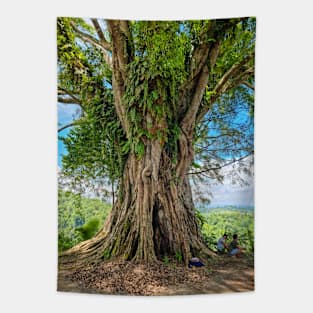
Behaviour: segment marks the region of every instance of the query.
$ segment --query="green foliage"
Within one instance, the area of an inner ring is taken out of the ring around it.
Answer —
[[[57,18],[57,30],[58,34],[57,38],[58,52],[58,60],[62,70],[63,74],[67,76],[72,82],[77,81],[77,79],[83,75],[85,71],[84,70],[87,59],[86,57],[75,43],[75,34],[73,33],[71,24],[72,20],[71,18]],[[82,22],[81,18],[76,21]]]
[[[168,256],[164,256],[163,258],[163,262],[167,265],[171,264],[170,263],[170,260]]]
[[[66,90],[81,100],[81,116],[75,124],[76,126],[65,139],[61,137],[68,152],[62,159],[64,174],[74,178],[78,182],[88,178],[106,176],[114,183],[121,175],[128,151],[122,150],[126,140],[125,135],[116,114],[113,102],[113,95],[111,86],[112,74],[104,60],[102,52],[92,46],[85,43],[75,34],[75,28],[85,33],[90,33],[94,36],[95,30],[82,19],[72,18],[58,18],[57,23],[58,63],[58,83],[60,90]]]
[[[68,152],[62,159],[63,168],[65,174],[71,177],[75,177],[78,181],[90,178],[108,177],[113,182],[117,180],[120,176],[125,162],[125,158],[129,151],[124,149],[125,145],[125,136],[123,131],[120,126],[114,108],[108,104],[113,100],[112,92],[108,90],[103,90],[102,94],[98,88],[96,95],[93,99],[91,105],[85,109],[85,116],[80,119],[79,126],[71,130],[67,137],[62,138]],[[104,97],[107,102],[101,101]]]
[[[242,22],[234,25],[226,34],[225,38],[222,43],[219,57],[217,60],[212,77],[210,78],[217,81],[221,76],[235,64],[239,63],[244,57],[254,52],[255,38],[255,18],[251,18],[247,21]],[[253,64],[253,60],[251,60],[250,64]],[[215,85],[211,84],[213,86]]]
[[[58,195],[58,248],[60,252],[69,249],[79,242],[92,237],[102,226],[107,215],[110,210],[110,205],[104,203],[100,200],[96,199],[90,199],[82,197],[81,195],[59,190]]]
[[[175,256],[175,258],[178,263],[182,263],[183,259],[183,257],[181,251],[176,251]]]
[[[100,222],[98,218],[93,218],[83,225],[83,226],[76,228],[76,230],[79,234],[81,236],[82,240],[86,240],[92,238],[97,232],[98,231]]]
[[[196,126],[196,131],[194,139],[197,163],[193,164],[202,164],[202,169],[211,168],[219,168],[221,164],[244,156],[253,154],[254,144],[254,127],[253,123],[254,101],[254,91],[243,85],[237,85],[237,80],[246,72],[253,71],[254,64],[255,26],[255,18],[250,18],[234,25],[225,35],[221,45],[219,57],[217,58],[216,65],[209,76],[209,82],[204,94],[203,103],[209,105],[210,109],[201,123]],[[227,90],[220,95],[217,94],[214,89],[225,73],[250,55],[252,56],[245,66],[241,73],[229,79],[227,86]],[[211,170],[209,173],[211,178],[222,181],[223,177],[220,176],[218,170]],[[250,74],[248,81],[253,86],[254,77]],[[199,171],[197,167],[193,167],[195,172]],[[213,98],[214,103],[210,104]]]
[[[232,235],[236,233],[238,234],[239,241],[239,245],[243,247],[246,253],[253,253],[254,249],[254,214],[252,211],[242,210],[236,210],[216,209],[206,213],[202,213],[203,219],[205,219],[205,223],[202,224],[201,229],[202,234],[206,242],[210,249],[216,251],[216,247],[218,239],[222,237],[224,233],[228,233],[228,242],[232,241]]]
[[[186,77],[187,74],[185,70],[185,57],[186,53],[190,48],[190,42],[186,33],[186,32],[181,31],[179,22],[175,21],[139,21],[132,24],[135,48],[137,53],[137,60],[143,60],[141,70],[142,75],[147,68],[151,78],[160,77],[178,82],[182,82]]]
[[[65,234],[65,232],[62,232],[58,234],[58,250],[59,252],[64,251],[71,248],[73,245],[73,238]]]
[[[176,146],[177,136],[178,131],[176,111],[177,106],[179,85],[186,79],[187,75],[185,61],[186,49],[191,48],[188,44],[188,38],[185,32],[180,31],[180,24],[177,22],[140,22],[132,23],[132,28],[136,53],[134,60],[128,65],[128,79],[124,102],[127,109],[127,114],[131,127],[131,150],[135,152],[139,158],[144,154],[144,140],[156,138],[162,144],[167,143],[169,141]],[[150,115],[150,120],[143,117]]]
[[[198,210],[197,209],[195,213],[197,221],[200,226],[203,227],[203,226],[206,222],[206,217]]]
[[[68,152],[62,159],[64,174],[74,178],[77,183],[86,179],[108,177],[113,184],[117,183],[122,176],[125,163],[130,152],[135,154],[140,158],[144,155],[147,142],[156,138],[164,147],[170,159],[175,164],[179,153],[178,140],[180,133],[180,122],[187,108],[180,98],[183,93],[187,104],[194,90],[183,89],[197,65],[193,62],[192,54],[204,43],[213,43],[221,39],[220,52],[214,67],[210,69],[209,80],[200,107],[210,107],[209,113],[197,123],[193,139],[195,154],[194,170],[199,171],[209,168],[218,168],[223,162],[241,157],[253,153],[253,123],[254,101],[253,91],[245,86],[236,84],[236,80],[244,73],[238,73],[229,79],[227,90],[218,95],[214,89],[219,81],[228,70],[240,62],[254,51],[255,33],[255,18],[206,21],[130,21],[130,31],[133,42],[129,44],[133,48],[126,71],[125,91],[122,100],[130,127],[130,136],[127,138],[115,110],[112,87],[112,71],[106,63],[101,50],[80,38],[76,29],[97,39],[96,30],[82,18],[57,18],[58,67],[58,84],[61,89],[66,90],[81,100],[81,116],[75,123],[75,127],[63,141]],[[210,178],[223,180],[218,170],[210,170]],[[248,70],[255,65],[252,57],[244,70]],[[247,79],[250,85],[254,86],[254,77],[251,73]],[[217,25],[216,34],[210,34],[210,25]]]

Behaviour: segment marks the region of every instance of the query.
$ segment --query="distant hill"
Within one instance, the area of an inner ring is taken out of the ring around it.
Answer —
[[[254,211],[254,206],[244,206],[228,205],[224,205],[222,206],[214,206],[202,207],[196,208],[202,213],[206,213],[215,210],[227,210],[244,211]]]

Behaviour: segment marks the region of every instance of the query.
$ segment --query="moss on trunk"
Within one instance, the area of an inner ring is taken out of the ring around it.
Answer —
[[[157,140],[146,143],[145,153],[140,159],[133,154],[130,155],[124,169],[124,173],[120,187],[118,200],[113,207],[110,215],[101,231],[95,237],[76,246],[62,254],[59,259],[60,267],[78,267],[97,262],[102,259],[119,258],[126,260],[153,262],[166,256],[170,257],[181,256],[182,261],[186,264],[192,255],[213,255],[203,243],[200,233],[195,214],[189,180],[183,175],[177,176],[177,169],[186,171],[191,158],[187,159],[188,153],[184,152],[184,161],[180,158],[176,164],[172,162],[163,146]]]

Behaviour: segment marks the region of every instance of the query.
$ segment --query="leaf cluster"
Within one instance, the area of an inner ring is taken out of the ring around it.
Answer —
[[[237,85],[235,78],[230,79],[227,91],[220,95],[216,94],[214,87],[228,70],[254,51],[255,33],[255,22],[253,18],[245,19],[238,23],[231,20],[215,20],[217,29],[224,27],[225,23],[232,25],[226,33],[221,31],[222,38],[211,38],[202,34],[209,29],[211,21],[139,21],[129,22],[134,51],[132,61],[127,68],[127,78],[123,100],[130,127],[131,136],[127,139],[115,112],[112,85],[112,73],[103,58],[101,51],[80,39],[74,31],[73,25],[81,31],[87,34],[95,35],[95,31],[84,19],[60,18],[58,22],[58,82],[61,87],[75,94],[81,101],[82,115],[68,136],[63,139],[68,153],[63,158],[64,172],[81,180],[85,178],[108,177],[114,182],[122,176],[124,164],[130,151],[136,153],[139,158],[144,155],[146,142],[156,139],[166,148],[174,163],[178,153],[179,121],[179,88],[188,80],[192,64],[192,55],[197,47],[207,41],[221,40],[221,48],[215,67],[211,70],[207,87],[201,105],[210,108],[204,118],[197,124],[194,139],[195,157],[192,170],[202,170],[218,167],[225,161],[253,153],[253,122],[254,100],[253,91],[244,85]],[[222,180],[218,170],[209,172],[212,178]],[[254,66],[252,58],[246,65],[247,69]],[[254,79],[251,75],[248,82],[254,86]]]

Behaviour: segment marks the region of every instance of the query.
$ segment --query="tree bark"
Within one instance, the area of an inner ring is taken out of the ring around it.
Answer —
[[[212,21],[200,36],[200,43],[193,51],[191,59],[191,69],[187,79],[179,89],[177,108],[172,112],[174,117],[166,116],[165,112],[156,118],[153,110],[136,108],[142,118],[140,128],[153,136],[158,131],[165,136],[162,140],[139,137],[135,139],[144,140],[145,152],[140,158],[131,151],[125,164],[123,176],[120,180],[117,201],[115,201],[110,215],[101,231],[93,238],[81,243],[60,255],[59,262],[60,266],[66,268],[75,268],[100,261],[107,258],[152,262],[160,260],[165,256],[172,257],[180,255],[186,265],[191,256],[205,257],[215,255],[206,246],[202,240],[197,220],[187,173],[194,158],[193,141],[195,125],[201,121],[210,108],[211,102],[206,105],[201,105],[204,92],[220,51],[222,41],[227,30],[240,20],[231,19],[227,22]],[[82,33],[76,28],[75,32],[89,42],[105,51],[110,50],[108,62],[112,71],[112,82],[115,110],[126,137],[132,143],[134,126],[128,115],[128,107],[124,96],[129,82],[130,71],[129,64],[134,60],[135,49],[128,21],[108,20],[107,25],[111,39],[109,44],[105,39],[98,21],[93,19],[93,23],[100,40]],[[235,84],[245,83],[252,74],[252,69],[246,66],[253,57],[253,53],[232,66],[222,77],[213,90],[215,94],[210,98],[214,101]],[[167,138],[169,131],[166,125],[171,117],[180,131],[178,138]],[[171,152],[166,145],[165,140],[177,145],[177,162],[171,159]],[[155,81],[149,81],[148,92],[159,91],[155,89]],[[160,96],[158,106],[164,99]],[[150,134],[153,128],[154,134]]]
[[[139,159],[133,151],[129,154],[119,186],[118,196],[105,226],[95,237],[76,246],[61,255],[59,261],[60,267],[79,267],[91,263],[98,262],[104,258],[120,258],[126,260],[153,262],[157,260],[161,260],[164,256],[173,257],[180,255],[186,265],[191,256],[203,256],[214,255],[203,242],[196,218],[189,180],[186,175],[194,156],[193,145],[192,141],[196,118],[204,91],[208,81],[209,72],[215,63],[219,48],[219,42],[212,44],[208,42],[202,44],[196,49],[193,57],[195,65],[187,84],[181,91],[181,102],[177,114],[179,118],[180,133],[178,138],[167,138],[167,141],[177,145],[177,162],[171,161],[171,154],[162,140],[144,138],[145,153]],[[128,139],[132,137],[131,124],[127,116],[127,106],[124,102],[123,97],[126,89],[128,74],[128,65],[133,57],[132,40],[129,30],[129,24],[125,21],[108,20],[107,24],[112,43],[112,80],[115,110]],[[152,116],[154,112],[141,112],[143,116],[142,128],[149,132],[148,123],[152,124],[153,128],[161,132],[166,128],[166,115],[156,118]],[[214,33],[215,23],[211,24],[209,31]],[[209,59],[210,67],[207,65]]]
[[[114,258],[127,260],[151,262],[162,260],[163,256],[174,257],[180,254],[185,264],[194,255],[207,256],[213,254],[205,245],[202,239],[196,218],[190,185],[185,173],[192,158],[186,151],[182,153],[177,165],[173,164],[164,147],[157,139],[147,142],[144,156],[140,158],[131,153],[126,163],[122,180],[120,185],[118,198],[104,227],[95,237],[79,244],[61,255],[59,261],[60,266],[66,268],[76,268],[91,263],[95,263],[107,258]],[[185,168],[184,175],[177,175],[177,167],[183,163]],[[187,139],[185,138],[181,145],[185,144]]]

